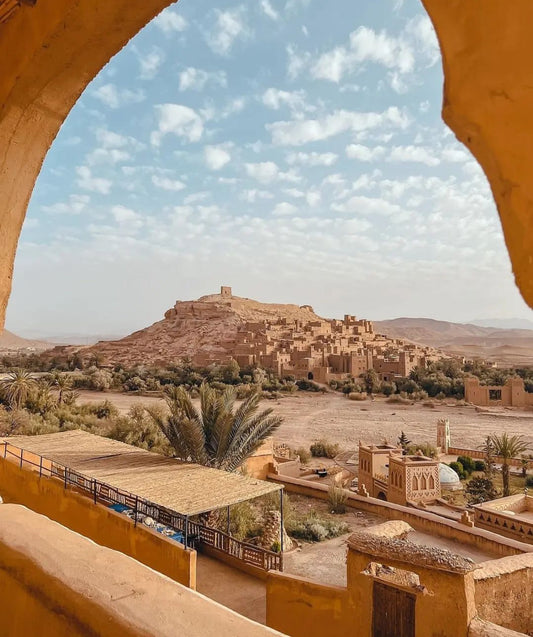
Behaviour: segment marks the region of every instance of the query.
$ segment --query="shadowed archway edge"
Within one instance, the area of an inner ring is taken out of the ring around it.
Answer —
[[[14,258],[21,229],[34,185],[47,152],[63,122],[83,91],[108,61],[154,17],[171,4],[171,0],[38,0],[35,6],[21,5],[7,21],[0,25],[0,329],[4,325],[6,305],[11,291]]]
[[[107,62],[144,26],[164,8],[173,3],[168,0],[39,0],[34,7],[23,5],[0,27],[0,327],[4,325],[5,311],[11,288],[15,251],[29,200],[44,158],[65,118],[85,88]],[[444,120],[478,160],[488,177],[500,216],[517,284],[526,302],[533,307],[533,237],[530,231],[533,221],[533,148],[531,114],[533,110],[533,76],[531,72],[533,48],[530,26],[533,21],[533,2],[529,0],[486,0],[482,4],[477,0],[421,0],[433,22],[440,42],[445,77],[443,111]]]
[[[533,308],[533,40],[530,27],[533,22],[533,1],[521,0],[421,0],[433,22],[440,44],[444,72],[443,119],[475,157],[487,176],[498,210],[517,285],[525,301]]]

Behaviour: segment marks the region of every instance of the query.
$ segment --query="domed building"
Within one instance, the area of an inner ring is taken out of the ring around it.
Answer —
[[[462,490],[463,486],[457,473],[449,466],[443,463],[439,463],[439,475],[440,479],[441,489],[447,491],[455,491]]]

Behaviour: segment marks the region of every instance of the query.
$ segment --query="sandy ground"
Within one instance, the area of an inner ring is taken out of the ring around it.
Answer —
[[[301,392],[276,401],[263,400],[263,408],[272,407],[275,413],[283,416],[284,422],[276,434],[275,439],[292,447],[307,446],[314,441],[323,438],[340,444],[343,450],[357,450],[359,440],[372,443],[380,443],[385,439],[395,443],[402,429],[412,441],[436,443],[436,420],[446,417],[450,420],[452,445],[476,449],[482,444],[484,437],[493,432],[501,433],[505,431],[511,434],[523,434],[533,448],[533,412],[507,408],[482,409],[471,406],[454,406],[452,402],[431,408],[425,407],[420,403],[409,405],[390,404],[384,399],[369,400],[362,402],[351,401],[339,394],[331,392],[324,395]],[[151,404],[162,402],[162,399],[110,392],[106,393],[81,391],[80,402],[93,402],[107,399],[113,402],[122,413],[126,413],[131,405],[138,403]]]

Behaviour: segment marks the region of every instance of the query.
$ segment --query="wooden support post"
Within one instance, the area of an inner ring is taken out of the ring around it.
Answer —
[[[283,487],[280,491],[280,547],[280,551],[281,555],[283,554],[284,546],[284,532],[283,509]]]

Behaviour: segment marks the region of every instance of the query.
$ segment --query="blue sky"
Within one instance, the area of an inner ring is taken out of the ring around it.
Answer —
[[[7,327],[22,334],[125,333],[159,320],[176,299],[188,299],[216,291],[220,284],[232,285],[235,294],[266,301],[308,303],[324,316],[352,314],[375,319],[403,316],[422,316],[459,321],[489,317],[532,317],[514,285],[497,214],[485,177],[472,157],[441,122],[442,73],[434,31],[418,0],[335,1],[334,5],[313,0],[261,0],[253,2],[182,0],[159,15],[118,54],[87,88],[64,124],[45,161],[31,201],[18,252]]]

